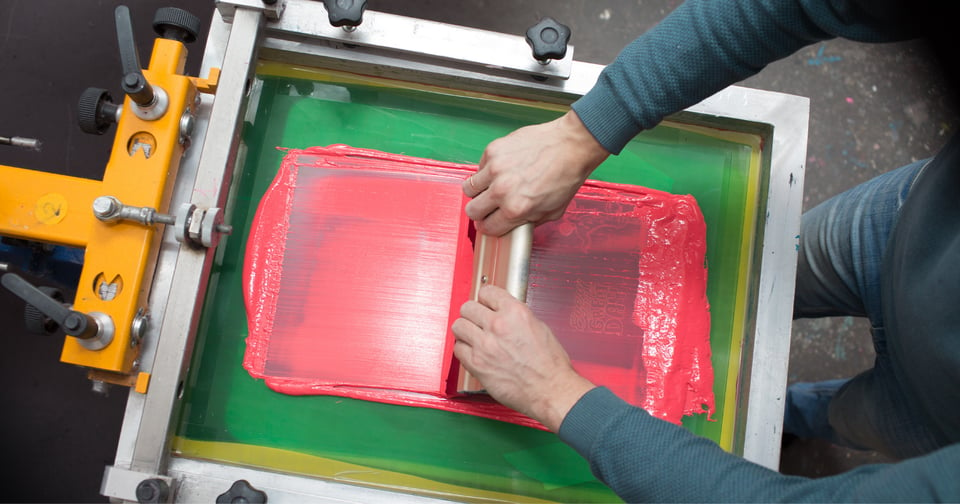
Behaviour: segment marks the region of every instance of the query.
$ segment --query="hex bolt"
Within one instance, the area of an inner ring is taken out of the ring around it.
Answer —
[[[95,199],[93,203],[93,211],[95,216],[100,220],[109,220],[118,215],[122,205],[118,199],[112,196],[100,196]]]

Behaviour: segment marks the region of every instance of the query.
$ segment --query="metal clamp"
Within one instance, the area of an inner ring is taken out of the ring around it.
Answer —
[[[152,208],[126,205],[113,196],[100,196],[93,201],[93,213],[98,220],[109,223],[123,221],[148,225],[161,224],[174,226],[176,239],[182,243],[186,243],[192,246],[212,248],[218,245],[222,234],[232,234],[232,226],[223,223],[223,211],[219,208],[202,209],[191,203],[183,203],[175,215],[161,213]]]

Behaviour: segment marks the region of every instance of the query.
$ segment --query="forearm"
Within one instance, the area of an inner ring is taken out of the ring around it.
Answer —
[[[629,502],[697,501],[704,502],[736,501],[740,502],[857,501],[905,500],[922,501],[950,499],[960,495],[960,485],[950,473],[960,460],[960,444],[943,450],[927,458],[890,465],[865,466],[851,472],[828,478],[812,479],[783,475],[723,451],[712,441],[694,435],[680,427],[657,419],[621,401],[606,389],[598,388],[588,393],[570,410],[559,431],[559,436],[589,461],[593,472],[622,498]]]
[[[604,70],[594,88],[574,104],[573,108],[590,131],[609,152],[618,153],[634,135],[658,124],[664,117],[697,103],[724,88],[758,72],[768,64],[817,41],[842,36],[863,40],[880,40],[902,38],[893,21],[864,15],[858,1],[850,0],[688,0],[652,29],[627,46],[610,66]],[[876,15],[895,16],[884,11]],[[888,6],[890,2],[881,2],[877,5]]]

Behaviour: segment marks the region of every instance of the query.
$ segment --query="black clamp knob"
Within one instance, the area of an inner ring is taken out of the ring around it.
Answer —
[[[185,10],[173,7],[161,7],[156,12],[153,21],[153,27],[156,33],[163,38],[167,39],[176,40],[185,43],[191,43],[196,41],[202,26],[201,20],[189,12]]]
[[[76,311],[66,307],[60,302],[45,292],[34,286],[15,273],[6,273],[0,279],[0,283],[35,309],[48,317],[53,322],[63,328],[67,335],[73,336],[79,339],[91,339],[98,336],[100,326],[96,319],[84,313]]]
[[[80,129],[85,133],[101,135],[117,120],[117,113],[120,105],[115,104],[111,96],[106,89],[92,87],[86,89],[81,95],[78,104],[78,119]]]
[[[122,68],[124,76],[121,82],[122,89],[131,99],[135,103],[143,107],[151,106],[157,97],[152,86],[143,76],[139,58],[139,54],[133,33],[133,29],[129,9],[124,5],[118,5],[115,10],[115,18],[118,43],[121,59]]]
[[[526,40],[533,52],[533,57],[538,61],[545,64],[551,60],[563,59],[566,54],[567,47],[571,34],[570,28],[549,17],[545,17],[539,22],[528,29],[526,33]]]
[[[136,495],[138,503],[145,504],[155,504],[167,502],[170,495],[170,488],[168,483],[162,479],[154,478],[142,480],[136,487]]]
[[[268,501],[266,493],[253,487],[245,480],[236,480],[228,491],[218,496],[216,500],[217,504],[243,503],[252,504],[264,504]]]
[[[362,23],[363,14],[366,8],[366,0],[324,0],[323,2],[328,14],[329,21],[332,26],[348,29],[354,29]]]
[[[56,333],[59,328],[59,324],[36,307],[28,303],[25,305],[24,314],[24,321],[28,332],[35,334],[46,335],[50,335]],[[55,287],[39,286],[38,289],[46,295],[59,303],[63,304],[65,300],[61,291]]]

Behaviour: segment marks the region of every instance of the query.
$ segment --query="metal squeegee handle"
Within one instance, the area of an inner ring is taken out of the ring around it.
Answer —
[[[527,223],[500,237],[478,234],[475,250],[473,286],[471,299],[478,299],[479,290],[483,285],[492,284],[503,288],[520,301],[526,300],[533,235],[533,223]]]

